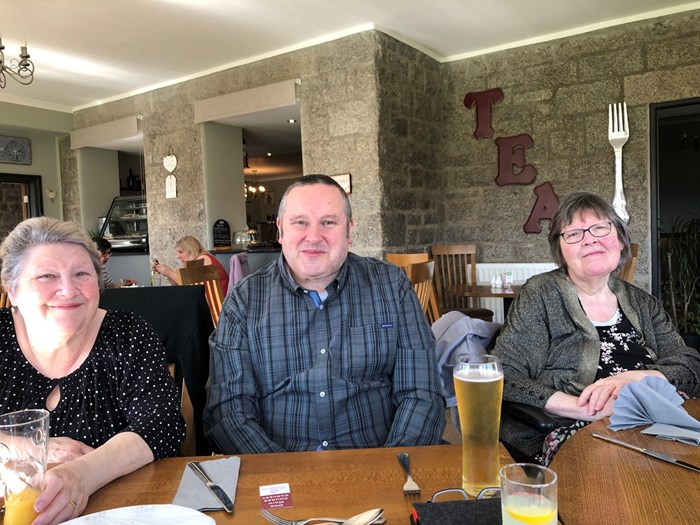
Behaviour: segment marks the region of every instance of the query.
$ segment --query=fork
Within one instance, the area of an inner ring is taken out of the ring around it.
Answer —
[[[275,525],[306,525],[313,522],[324,522],[342,524],[345,520],[341,518],[335,518],[321,517],[298,520],[288,520],[274,514],[261,507],[260,512],[263,517]]]
[[[626,201],[623,188],[622,171],[622,149],[629,137],[629,128],[626,103],[609,104],[609,122],[608,131],[609,141],[614,150],[615,156],[615,189],[613,201],[613,207],[622,220],[626,223],[629,221],[629,215],[626,210]]]
[[[416,482],[413,479],[410,470],[410,459],[407,453],[402,452],[398,454],[398,460],[401,465],[402,466],[407,477],[407,480],[403,487],[404,495],[416,495],[420,494],[420,489]]]

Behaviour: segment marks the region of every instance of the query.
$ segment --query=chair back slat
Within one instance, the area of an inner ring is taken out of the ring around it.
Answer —
[[[459,296],[449,292],[449,288],[455,285],[464,284],[477,284],[476,254],[477,250],[476,244],[435,244],[431,247],[435,265],[435,274],[434,278],[440,312],[444,313],[448,311],[458,310],[470,316],[492,321],[493,311],[479,307],[478,298]]]
[[[426,262],[430,260],[429,253],[386,253],[386,261],[400,267],[408,274],[408,266],[412,264]],[[435,286],[434,277],[430,287],[430,299],[427,312],[428,320],[430,324],[434,323],[440,316],[439,305]]]
[[[638,243],[631,243],[630,247],[631,251],[631,255],[629,258],[620,270],[618,276],[622,280],[631,283],[633,282],[638,256],[638,250],[639,246]]]
[[[434,272],[434,260],[422,262],[407,265],[407,274],[413,286],[424,313],[428,316],[430,308],[430,302]]]
[[[206,265],[202,266],[191,266],[179,269],[180,280],[182,285],[204,285],[206,297],[215,327],[217,326],[222,306],[223,294],[221,288],[219,279],[220,275],[219,269],[213,265]]]
[[[4,288],[0,284],[0,308],[8,308],[12,306],[8,295]]]

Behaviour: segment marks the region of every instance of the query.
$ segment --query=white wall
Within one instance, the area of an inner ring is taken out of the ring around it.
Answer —
[[[222,219],[226,220],[231,228],[231,232],[246,229],[243,164],[242,131],[240,127],[229,126],[211,122],[204,122],[202,126],[202,158],[205,192],[205,212],[207,231],[207,247],[213,247],[213,225],[217,220]]]
[[[94,148],[79,148],[76,152],[79,182],[81,218],[83,230],[96,230],[98,217],[106,215],[114,197],[119,195],[118,151]]]

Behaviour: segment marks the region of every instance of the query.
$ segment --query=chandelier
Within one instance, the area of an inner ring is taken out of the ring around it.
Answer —
[[[254,178],[252,183],[245,183],[244,188],[246,195],[250,195],[254,197],[260,196],[264,194],[266,190],[265,186],[261,184],[257,185]],[[253,170],[253,178],[258,171],[257,170]]]
[[[10,60],[9,65],[5,60],[3,51],[5,48],[0,37],[0,88],[6,88],[6,74],[24,86],[32,83],[34,79],[34,65],[30,58],[26,46],[21,46],[20,51],[19,60],[15,58]]]

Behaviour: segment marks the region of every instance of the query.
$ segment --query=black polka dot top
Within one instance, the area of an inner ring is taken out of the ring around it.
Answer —
[[[61,394],[59,403],[50,415],[50,433],[52,437],[66,436],[97,448],[119,432],[129,431],[137,433],[150,447],[156,459],[177,455],[184,438],[184,423],[181,415],[177,389],[167,368],[164,348],[149,324],[140,317],[128,312],[108,311],[102,323],[95,344],[86,360],[77,370],[62,378],[48,378],[38,372],[25,358],[19,347],[10,309],[0,309],[0,414],[27,408],[46,408],[46,399],[56,386],[60,385]]]

